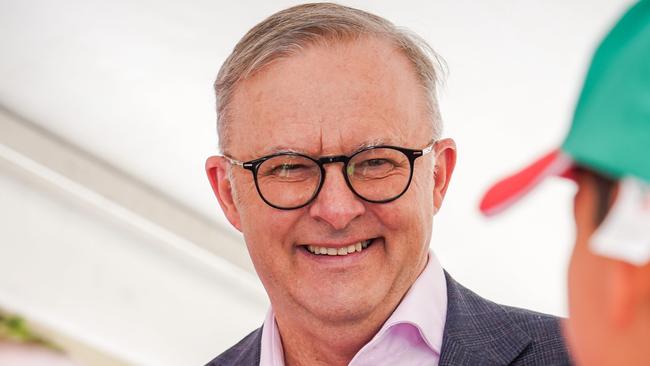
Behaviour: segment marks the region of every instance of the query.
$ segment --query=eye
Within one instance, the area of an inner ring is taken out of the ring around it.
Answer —
[[[392,164],[391,162],[386,159],[383,159],[378,158],[374,159],[370,159],[363,162],[363,165],[369,167],[380,167],[383,165],[388,164]]]
[[[269,175],[272,175],[280,177],[287,177],[293,175],[302,171],[307,171],[308,167],[302,164],[283,163],[274,167],[269,171]]]
[[[278,182],[290,182],[311,179],[315,176],[319,175],[318,165],[305,157],[297,156],[291,156],[281,155],[270,158],[261,164],[258,171],[258,178],[267,179]]]
[[[384,158],[373,158],[371,159],[364,160],[356,164],[358,169],[371,169],[388,168],[393,168],[396,164],[392,161],[388,159]]]
[[[389,174],[395,169],[396,165],[392,160],[384,158],[372,158],[370,159],[363,160],[353,165],[353,169],[349,169],[348,173],[355,176],[359,178],[380,178],[384,177]]]

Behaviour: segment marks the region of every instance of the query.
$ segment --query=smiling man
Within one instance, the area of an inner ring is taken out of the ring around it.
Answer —
[[[464,288],[447,275],[429,248],[433,219],[442,204],[455,165],[456,149],[453,140],[441,138],[441,123],[436,97],[438,59],[422,40],[369,13],[333,4],[308,4],[278,12],[251,29],[237,45],[220,70],[216,83],[219,142],[223,155],[209,158],[205,167],[220,205],[231,224],[243,233],[252,261],[273,305],[262,327],[208,364],[217,365],[559,365],[568,364],[556,318],[490,303]]]

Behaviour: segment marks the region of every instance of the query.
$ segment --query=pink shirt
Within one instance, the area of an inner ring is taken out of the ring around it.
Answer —
[[[441,266],[434,254],[430,252],[427,266],[409,290],[402,301],[371,341],[364,346],[353,358],[348,366],[372,366],[406,364],[415,366],[422,365],[438,365],[446,316],[447,302],[447,292],[445,276]],[[267,314],[262,332],[260,366],[284,366],[283,350],[281,340],[272,308]]]

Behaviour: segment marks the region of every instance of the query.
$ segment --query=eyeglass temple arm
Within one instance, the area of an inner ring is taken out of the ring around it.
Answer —
[[[423,149],[415,152],[415,156],[418,157],[426,155],[433,151],[433,149],[437,141],[433,141],[432,143]]]
[[[435,146],[435,142],[426,147],[422,150],[422,156],[423,156],[433,151],[433,147]]]
[[[244,167],[244,162],[239,161],[232,158],[228,156],[224,155],[222,156],[230,163],[234,165],[241,166],[239,167]]]

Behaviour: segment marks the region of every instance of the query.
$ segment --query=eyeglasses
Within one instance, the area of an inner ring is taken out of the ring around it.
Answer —
[[[349,156],[342,155],[321,157],[316,159],[299,153],[286,152],[269,155],[254,160],[243,162],[224,156],[230,163],[251,171],[253,175],[256,188],[263,201],[274,208],[285,210],[297,209],[306,206],[314,200],[322,188],[326,173],[324,164],[343,163],[342,172],[348,186],[355,195],[370,203],[386,203],[397,199],[406,192],[412,179],[414,163],[416,159],[429,153],[433,150],[435,142],[420,150],[391,146],[374,146],[365,148]]]

